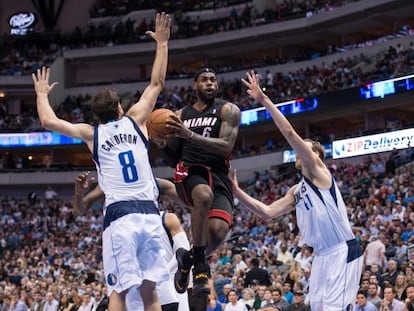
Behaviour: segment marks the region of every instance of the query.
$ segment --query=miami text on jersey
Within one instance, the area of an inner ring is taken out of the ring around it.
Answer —
[[[210,116],[208,117],[200,117],[188,119],[183,121],[184,125],[188,128],[191,128],[203,126],[211,126],[211,127],[215,125],[218,119],[217,117]]]

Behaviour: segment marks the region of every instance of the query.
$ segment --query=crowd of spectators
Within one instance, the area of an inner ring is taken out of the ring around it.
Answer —
[[[305,68],[285,75],[277,72],[273,73],[268,70],[266,72],[256,69],[262,84],[266,88],[266,92],[274,102],[281,102],[293,99],[310,97],[331,92],[339,92],[346,89],[360,86],[373,81],[406,75],[414,71],[414,46],[412,42],[408,47],[392,46],[377,59],[373,70],[364,73],[358,66],[356,70],[353,66],[361,61],[361,57],[341,59],[331,64],[323,64],[319,67]],[[20,114],[13,114],[9,113],[5,104],[0,102],[0,133],[35,132],[44,130],[40,125],[33,105],[23,106]],[[91,95],[79,95],[77,96],[69,96],[59,105],[57,113],[60,117],[73,123],[80,122],[96,123],[90,108]],[[257,107],[257,103],[247,96],[239,80],[220,80],[220,96],[236,104],[243,110]],[[173,110],[179,109],[185,104],[192,101],[194,94],[190,86],[186,88],[182,87],[166,88],[158,98],[157,108],[167,108]],[[244,148],[238,147],[234,148],[233,157],[243,157],[283,150],[287,145],[272,141],[270,144],[250,145]],[[15,169],[19,159],[10,157],[1,157],[1,169]],[[140,95],[139,90],[134,94],[123,94],[122,105],[126,108],[137,101]],[[165,161],[160,158],[152,163],[157,166],[165,165]],[[337,136],[335,139],[345,138]]]
[[[363,53],[359,57],[340,59],[330,64],[324,63],[320,66],[309,67],[283,74],[279,72],[272,72],[258,68],[256,71],[266,92],[271,98],[273,102],[281,102],[298,98],[305,98],[331,92],[335,92],[363,85],[369,82],[406,75],[414,71],[414,44],[405,47],[400,45],[395,47],[390,45],[388,50],[378,56],[372,70],[365,72],[358,66],[364,59]],[[0,102],[0,132],[30,132],[43,130],[34,116],[33,106],[23,107],[21,113],[14,115],[8,113],[6,105]],[[71,122],[86,122],[93,123],[94,119],[90,109],[90,95],[81,95],[75,96],[69,96],[59,105],[58,112],[59,116]],[[219,96],[236,104],[243,110],[257,107],[257,103],[247,96],[242,86],[240,79],[230,80],[221,79]],[[158,99],[157,108],[180,109],[185,104],[193,100],[194,94],[190,85],[186,87],[165,88]],[[137,101],[140,95],[139,91],[134,94],[123,94],[122,105],[126,108]]]
[[[44,65],[50,65],[57,56],[62,54],[64,50],[97,47],[101,47],[142,42],[150,40],[145,34],[147,30],[154,29],[154,20],[144,19],[137,21],[129,19],[124,22],[120,20],[114,25],[103,22],[97,25],[90,23],[86,29],[76,28],[71,32],[66,33],[56,30],[52,32],[32,32],[23,37],[15,36],[5,36],[0,39],[3,48],[0,55],[0,75],[28,75],[35,69]],[[275,8],[270,8],[259,14],[250,3],[241,9],[233,9],[228,17],[224,18],[205,20],[182,16],[176,13],[171,35],[171,39],[180,39],[206,35],[214,33],[228,31],[281,21],[288,19],[304,17],[308,13],[316,14],[345,4],[351,1],[341,0],[337,1],[306,1],[300,2],[280,1],[275,4]],[[329,53],[342,51],[350,47],[339,47],[327,46],[318,51],[299,53],[295,56],[296,60],[308,59],[316,54],[322,55]],[[269,64],[277,64],[284,61],[270,58],[265,62]],[[233,64],[232,67],[244,66],[239,64]],[[104,1],[109,5],[112,1]],[[135,4],[136,1],[129,1]]]
[[[71,202],[60,200],[58,192],[47,186],[43,197],[31,194],[28,199],[4,197],[0,200],[0,310],[27,310],[35,305],[49,304],[56,306],[52,310],[77,310],[82,303],[89,308],[107,294],[102,271],[101,236],[103,219],[99,203],[82,216],[73,217]],[[363,157],[357,164],[328,161],[327,165],[337,179],[348,209],[348,215],[356,235],[366,253],[365,266],[358,295],[358,302],[371,301],[377,305],[390,300],[403,301],[407,298],[406,287],[414,278],[414,227],[414,179],[413,148],[407,150],[395,151],[385,158],[382,154]],[[277,219],[260,219],[237,202],[232,228],[227,240],[209,259],[215,291],[210,295],[209,310],[225,311],[238,306],[237,310],[260,310],[264,311],[307,310],[309,278],[312,272],[313,248],[302,243],[293,213]],[[297,174],[278,176],[268,171],[254,176],[244,185],[250,194],[268,203],[284,195],[291,185],[297,181]],[[176,206],[168,197],[163,197],[161,201],[163,208],[178,215],[184,228],[191,241],[191,219],[189,209]],[[380,247],[379,257],[369,250]]]
[[[142,1],[126,0],[97,0],[90,12],[90,17],[100,17],[124,15],[130,13],[128,12],[143,10],[154,9],[154,5],[158,11],[173,12],[179,11],[186,12],[191,11],[215,9],[251,2],[250,0],[215,0],[211,1],[191,0],[161,1],[157,2],[141,0]]]

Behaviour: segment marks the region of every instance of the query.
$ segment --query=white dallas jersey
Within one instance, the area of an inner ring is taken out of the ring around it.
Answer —
[[[303,177],[299,183],[295,193],[297,223],[303,239],[303,242],[314,248],[316,252],[320,252],[341,243],[355,238],[348,220],[347,210],[341,194],[333,177],[330,189],[321,189],[317,187],[307,178]]]
[[[132,118],[128,116],[124,116],[119,120],[102,124],[95,128],[94,141],[93,157],[97,170],[99,184],[105,194],[105,202],[104,215],[107,206],[113,203],[121,201],[142,200],[149,200],[157,203],[159,194],[158,186],[152,172],[148,154],[148,141]]]

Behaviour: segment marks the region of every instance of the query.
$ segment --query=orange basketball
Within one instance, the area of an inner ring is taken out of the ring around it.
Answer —
[[[166,126],[166,123],[169,118],[173,115],[175,115],[173,111],[172,111],[168,109],[163,108],[155,110],[150,114],[150,115],[147,121],[147,127],[150,139],[151,138],[160,139],[164,139],[165,135],[169,134],[173,131],[172,130]]]

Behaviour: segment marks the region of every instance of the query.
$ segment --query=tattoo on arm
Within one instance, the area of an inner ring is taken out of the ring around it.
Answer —
[[[241,116],[240,110],[235,104],[227,103],[223,108],[221,115],[223,122],[220,131],[219,137],[227,141],[232,149],[237,138],[240,121],[240,114]]]

